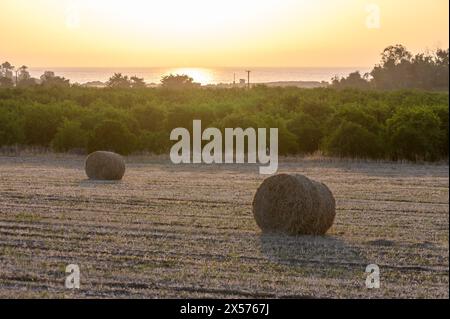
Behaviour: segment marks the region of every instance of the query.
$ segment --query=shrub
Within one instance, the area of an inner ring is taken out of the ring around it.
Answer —
[[[449,153],[449,110],[448,106],[440,105],[432,108],[434,113],[439,117],[440,123],[440,131],[439,146],[439,150],[440,156],[447,157],[448,157]]]
[[[0,146],[7,145],[12,145],[19,144],[23,143],[24,139],[23,130],[23,124],[16,113],[11,112],[0,109]]]
[[[325,143],[325,152],[330,155],[342,157],[363,158],[381,158],[384,154],[379,137],[360,125],[352,122],[344,121],[328,138]]]
[[[156,154],[160,154],[164,152],[169,148],[168,143],[169,139],[169,135],[164,132],[158,132],[142,131],[138,138],[138,144],[137,149],[141,151],[145,151]]]
[[[368,156],[434,160],[448,157],[448,143],[449,131],[448,118],[449,108],[447,92],[428,92],[408,90],[386,92],[349,89],[338,90],[327,88],[312,89],[255,87],[250,90],[242,89],[188,89],[176,90],[154,89],[97,89],[78,87],[55,87],[36,86],[32,87],[0,89],[0,145],[16,144],[49,146],[54,140],[54,146],[63,148],[73,142],[59,142],[63,133],[58,130],[63,127],[69,136],[82,131],[89,135],[88,147],[118,148],[127,152],[136,150],[165,151],[172,145],[168,137],[172,128],[183,127],[191,130],[193,119],[202,119],[202,127],[261,128],[279,128],[280,155],[314,152],[319,142],[321,148],[330,154],[352,156]],[[122,123],[118,135],[125,134],[126,138],[105,134],[97,146],[93,136],[97,127],[106,121]],[[81,123],[81,131],[71,125],[64,127],[65,120]],[[360,134],[365,134],[368,140],[378,141],[367,146],[361,141]],[[420,105],[418,114],[406,116],[402,113],[417,109],[416,105]],[[358,124],[352,130],[348,130],[348,123]]]
[[[335,131],[345,121],[353,123],[358,124],[362,127],[373,133],[378,134],[380,130],[380,124],[375,117],[368,112],[368,108],[356,103],[352,103],[350,104],[346,104],[338,107],[336,112],[331,118],[327,124],[328,128],[331,132]]]
[[[55,105],[49,105],[35,104],[26,108],[24,116],[24,130],[26,142],[28,144],[34,145],[49,146],[63,120],[61,109]]]
[[[299,114],[292,120],[288,123],[288,127],[289,131],[295,135],[297,139],[298,151],[301,153],[312,153],[318,150],[323,136],[323,132],[321,131],[319,123],[310,116],[306,114]]]
[[[128,128],[124,126],[121,122],[109,120],[106,120],[97,126],[89,138],[88,145],[89,152],[100,151],[98,150],[115,152],[123,155],[127,155],[134,151],[136,146],[137,140],[135,135],[130,132]]]
[[[301,111],[305,114],[310,116],[317,121],[322,123],[333,114],[335,110],[330,106],[326,104],[318,102],[305,102],[301,107]]]
[[[87,132],[82,129],[80,122],[65,120],[61,126],[59,127],[55,136],[51,143],[53,148],[57,151],[63,152],[68,151],[74,149],[81,149],[85,150],[87,148],[88,136]]]
[[[441,125],[439,117],[429,108],[423,107],[413,107],[411,108],[402,108],[396,112],[392,118],[387,121],[387,127],[391,149],[394,158],[413,160],[433,160],[438,158],[440,152],[439,146],[441,135],[440,127]]]
[[[149,131],[154,132],[162,130],[164,127],[165,116],[165,112],[162,107],[158,107],[151,105],[144,105],[135,107],[132,111],[132,115],[137,119],[140,129]]]
[[[278,128],[278,146],[280,155],[289,155],[296,154],[298,149],[297,138],[292,132],[288,130],[287,126],[287,122],[282,118],[278,117],[274,117],[267,114],[261,114],[259,117],[259,128],[267,128],[267,145],[269,145],[269,128]]]

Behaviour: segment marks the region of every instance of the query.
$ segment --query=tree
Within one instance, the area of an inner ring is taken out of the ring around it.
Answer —
[[[52,71],[45,71],[44,74],[40,75],[42,76],[40,77],[41,81],[45,81],[55,77],[55,73]]]
[[[33,86],[38,85],[37,80],[33,78],[28,78],[30,79],[23,79],[18,81],[17,86],[18,87],[22,87],[22,88],[26,87],[30,87]]]
[[[53,148],[57,151],[68,151],[74,149],[86,149],[87,146],[88,136],[87,132],[82,129],[80,122],[65,120],[62,124],[58,129],[56,134],[51,143]]]
[[[136,76],[132,76],[130,79],[132,89],[133,88],[146,88],[146,84],[143,78],[140,78]]]
[[[165,123],[164,121],[166,117],[166,113],[164,109],[160,106],[156,106],[149,104],[151,105],[140,105],[133,108],[131,112],[134,117],[138,121],[140,129],[145,130],[152,132],[161,131],[164,127]]]
[[[402,45],[398,44],[386,48],[382,51],[380,64],[376,65],[371,72],[363,76],[358,72],[354,72],[350,74],[346,78],[332,77],[332,86],[336,88],[360,88],[358,89],[372,88],[385,90],[408,89],[439,90],[443,90],[448,91],[449,79],[449,50],[438,49],[432,53],[419,53],[414,55]]]
[[[10,88],[14,86],[13,80],[11,78],[7,77],[0,77],[0,88]]]
[[[13,75],[12,71],[14,70],[14,66],[12,66],[9,62],[5,62],[1,64],[0,73],[0,88],[8,88],[13,87],[14,84],[13,79]]]
[[[391,45],[384,49],[381,55],[382,67],[387,68],[391,68],[402,63],[411,61],[412,55],[406,48],[406,47],[400,44],[398,44],[393,46]]]
[[[58,128],[63,121],[62,110],[57,105],[51,104],[47,105],[41,104],[31,104],[25,109],[24,116],[24,129],[26,142],[31,145],[49,146],[56,133]]]
[[[288,127],[289,131],[293,133],[297,138],[298,150],[302,153],[312,153],[318,150],[320,144],[323,137],[323,133],[320,128],[320,126],[314,118],[309,115],[305,114],[298,114],[295,118],[288,123]]]
[[[439,152],[441,157],[448,158],[449,152],[449,109],[448,105],[440,105],[432,107],[434,115],[435,114],[439,117],[440,121],[440,136],[441,134],[440,141]]]
[[[193,78],[192,78],[187,75],[175,75],[169,74],[171,75],[163,76],[161,80],[162,86],[162,87],[167,88],[176,89],[191,88],[197,86],[193,81]]]
[[[167,139],[167,133],[163,132],[152,132],[143,130],[139,135],[138,142],[138,149],[141,151],[145,151],[150,152],[156,154],[160,154],[164,152],[168,149],[169,145]]]
[[[307,101],[302,104],[300,109],[302,113],[309,115],[317,121],[322,125],[333,113],[334,111],[333,107],[329,106],[328,104],[319,102],[311,101]]]
[[[16,113],[7,111],[6,109],[0,108],[0,146],[6,145],[10,145],[19,144],[23,142],[23,131],[22,122],[20,116]]]
[[[394,46],[390,46],[385,49],[381,55],[381,64],[376,66],[370,73],[373,79],[372,81],[375,87],[381,89],[399,89],[411,87],[411,80],[412,70],[411,66],[412,58],[412,54],[402,45],[396,45]]]
[[[101,123],[95,128],[93,133],[89,139],[88,146],[89,152],[101,150],[110,151],[116,152],[123,155],[127,155],[134,151],[137,143],[137,139],[135,135],[131,133],[127,127],[118,121],[106,120]]]
[[[45,71],[43,75],[40,77],[41,81],[41,85],[47,87],[69,87],[71,82],[63,77],[56,76],[54,72],[50,71]]]
[[[441,125],[439,117],[429,108],[423,107],[414,107],[410,108],[402,108],[397,111],[392,118],[387,121],[387,127],[390,144],[395,159],[422,160],[433,160],[438,158],[440,152],[439,145],[441,141],[441,133],[440,129]]]
[[[32,79],[28,70],[28,67],[24,65],[23,65],[16,71],[17,73],[17,81],[16,86],[21,87],[29,87],[35,85],[36,85],[36,83],[35,79]]]
[[[266,114],[259,119],[258,118],[259,126],[253,126],[254,128],[256,127],[277,128],[278,130],[279,143],[278,148],[280,155],[288,155],[297,154],[299,147],[297,143],[297,136],[295,135],[288,129],[286,120],[280,117],[276,117]],[[266,137],[267,141],[265,142],[269,143],[269,133]]]
[[[3,62],[1,66],[1,74],[3,77],[7,77],[12,78],[12,71],[14,70],[14,66],[13,66],[8,62]]]
[[[438,49],[435,53],[436,76],[437,79],[436,86],[445,90],[448,90],[449,82],[449,49],[446,50]]]
[[[18,72],[18,81],[29,80],[31,77],[29,72],[28,71],[28,67],[24,65],[20,67],[17,72]]]
[[[329,133],[337,130],[340,125],[345,121],[353,123],[358,124],[362,127],[375,134],[379,133],[381,128],[379,124],[377,119],[373,115],[368,112],[368,108],[358,104],[352,103],[339,106],[337,110],[329,119],[326,124],[326,128]]]
[[[427,53],[420,53],[413,56],[404,46],[400,45],[395,46],[390,46],[383,51],[380,65],[375,66],[371,73],[373,87],[380,89],[401,89],[412,88],[428,90],[448,90],[449,78],[448,68],[449,64],[448,55],[448,50],[437,49],[433,54]]]
[[[109,80],[106,85],[110,88],[130,88],[131,86],[131,82],[127,75],[126,77],[120,73],[115,73]]]
[[[358,124],[347,121],[343,121],[339,127],[329,136],[325,143],[325,151],[330,155],[342,157],[361,158],[378,158],[383,156],[384,154],[379,137],[362,126]]]
[[[365,89],[369,88],[370,84],[369,79],[368,81],[369,74],[365,74],[363,78],[358,70],[357,72],[350,73],[347,78],[344,78],[340,79],[337,77],[333,78],[332,83],[333,87],[340,88],[354,88]]]

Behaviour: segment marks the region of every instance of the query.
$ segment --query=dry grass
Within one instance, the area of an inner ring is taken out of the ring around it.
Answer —
[[[83,156],[44,155],[25,157],[0,157],[0,297],[119,297],[308,297],[405,297],[410,298],[429,297],[448,298],[449,272],[449,209],[448,205],[449,187],[448,165],[413,165],[407,164],[300,161],[281,165],[280,172],[303,174],[327,184],[336,197],[337,213],[335,223],[327,237],[300,237],[262,236],[253,218],[251,205],[254,194],[264,177],[257,174],[257,167],[175,166],[161,160],[155,162],[146,157],[128,159],[126,177],[120,182],[94,182],[86,180]],[[77,263],[81,269],[81,289],[75,293],[64,289],[65,265]],[[365,289],[365,267],[373,262],[381,267],[381,290]]]

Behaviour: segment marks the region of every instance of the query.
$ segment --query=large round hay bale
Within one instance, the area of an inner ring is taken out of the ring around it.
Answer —
[[[253,212],[256,222],[263,232],[283,233],[293,235],[323,235],[328,231],[334,222],[335,214],[335,200],[331,192],[325,184],[313,181],[302,175],[296,174],[297,175],[280,174],[266,179],[258,189],[253,201]]]
[[[97,180],[121,180],[125,172],[125,162],[123,158],[118,154],[110,152],[102,151],[98,151],[89,155],[86,160],[85,165],[85,170],[87,175],[90,179]]]

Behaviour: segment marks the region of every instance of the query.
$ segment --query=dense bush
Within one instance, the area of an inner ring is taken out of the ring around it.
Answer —
[[[434,113],[432,109],[424,107],[413,107],[408,109],[399,109],[393,117],[387,121],[389,140],[391,147],[391,154],[396,158],[405,158],[411,160],[421,159],[430,160],[436,160],[443,150],[439,149],[441,142],[441,122],[438,115]]]
[[[137,139],[124,124],[118,121],[110,120],[106,120],[96,126],[88,142],[88,148],[89,152],[101,150],[111,151],[126,155],[129,154],[136,149]]]
[[[158,154],[162,153],[168,150],[167,141],[166,142],[167,136],[165,133],[161,132],[142,131],[138,139],[137,150],[142,151],[150,152]]]
[[[306,154],[318,151],[335,156],[374,158],[422,160],[436,160],[448,157],[449,115],[448,93],[407,90],[386,92],[366,90],[321,88],[313,89],[255,87],[250,90],[242,89],[210,89],[198,88],[172,89],[113,88],[99,89],[76,87],[51,87],[12,88],[0,89],[0,146],[16,144],[50,146],[59,151],[81,148],[90,151],[101,149],[114,151],[124,154],[141,151],[167,153],[173,143],[169,138],[171,130],[177,127],[184,127],[191,130],[193,119],[201,119],[203,128],[216,127],[223,131],[227,128],[274,127],[279,129],[279,154]]]
[[[25,140],[27,144],[32,145],[49,146],[63,120],[63,116],[62,109],[56,104],[30,104],[24,111],[23,117],[24,121],[24,128]]]
[[[375,134],[359,124],[344,120],[335,131],[332,132],[325,142],[325,148],[328,154],[335,156],[344,157],[369,158],[377,158],[382,157],[384,152],[379,137]]]
[[[56,134],[52,141],[52,147],[57,151],[69,151],[75,149],[86,149],[88,140],[88,133],[81,128],[81,124],[79,122],[66,120],[62,124],[58,129]]]
[[[441,105],[433,107],[433,112],[439,117],[440,127],[439,145],[437,147],[440,153],[440,157],[448,157],[449,153],[449,108],[443,105]]]
[[[10,111],[4,110],[1,112],[0,110],[0,146],[6,146],[23,143],[24,139],[23,127],[22,122],[17,113],[16,113]]]
[[[323,132],[318,121],[311,116],[307,114],[300,113],[293,118],[288,124],[289,131],[293,133],[296,137],[297,141],[297,152],[304,154],[312,153],[318,150],[323,137]]]

